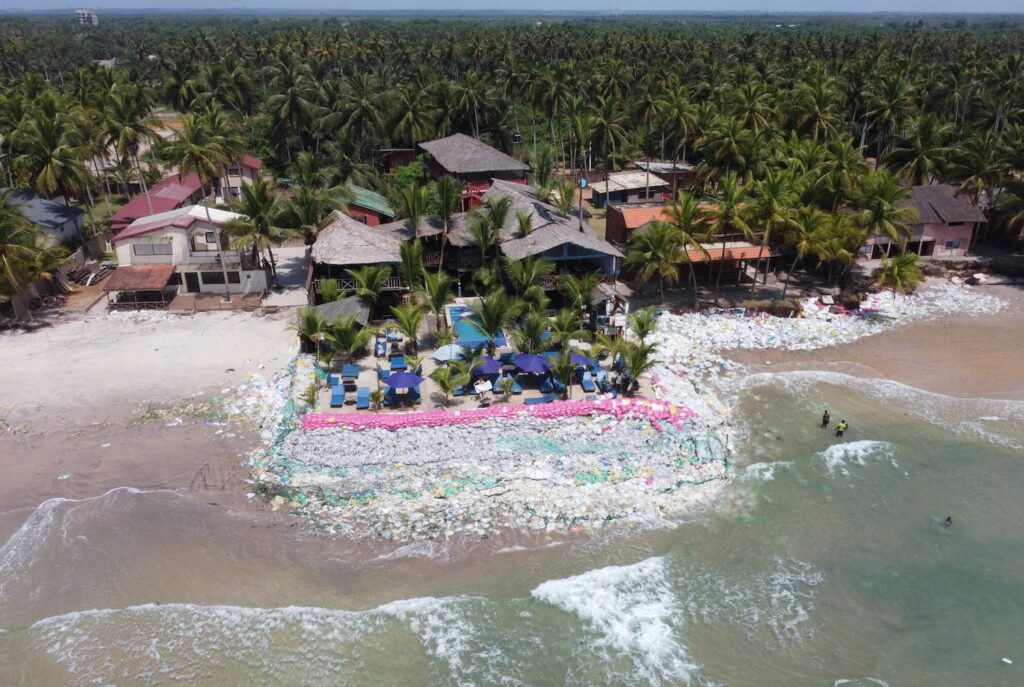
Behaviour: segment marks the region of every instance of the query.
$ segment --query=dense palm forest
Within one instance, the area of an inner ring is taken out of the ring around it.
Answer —
[[[461,131],[533,161],[539,186],[550,187],[585,168],[609,171],[639,158],[675,159],[697,165],[699,186],[679,191],[670,220],[633,249],[629,263],[649,278],[679,279],[679,269],[653,259],[710,233],[745,234],[766,244],[782,242],[799,258],[813,255],[843,270],[869,232],[899,235],[909,218],[899,206],[908,185],[951,181],[986,211],[996,229],[1015,234],[1024,220],[1024,189],[1015,172],[1024,166],[1024,33],[1016,29],[925,29],[828,26],[785,28],[675,22],[476,22],[122,18],[93,27],[75,27],[69,19],[0,19],[0,162],[5,183],[80,204],[96,214],[88,226],[103,228],[104,204],[136,180],[143,187],[172,167],[195,170],[212,181],[227,154],[247,150],[263,157],[270,172],[305,190],[292,199],[289,226],[314,231],[332,204],[316,194],[350,180],[395,195],[395,179],[381,175],[378,152]],[[182,113],[184,127],[177,141],[166,143],[154,137],[156,112]],[[92,63],[114,57],[114,70]],[[96,161],[103,156],[115,161],[104,169]]]

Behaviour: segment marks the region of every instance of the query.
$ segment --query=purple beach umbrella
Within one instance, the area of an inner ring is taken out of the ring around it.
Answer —
[[[543,356],[524,354],[516,356],[514,362],[517,367],[524,372],[537,374],[546,372],[549,366]]]
[[[590,358],[574,350],[571,355],[571,361],[573,365],[580,366],[588,366],[591,362]]]
[[[395,389],[408,388],[413,388],[419,386],[423,381],[422,377],[411,372],[402,372],[392,375],[382,380],[384,384]]]
[[[501,371],[502,367],[500,362],[491,357],[486,356],[481,358],[477,358],[474,362],[473,374],[478,375],[490,375],[499,373]]]

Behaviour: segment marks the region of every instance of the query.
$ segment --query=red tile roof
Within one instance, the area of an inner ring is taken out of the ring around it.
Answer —
[[[648,206],[632,207],[625,205],[616,205],[615,208],[622,214],[627,230],[633,230],[641,227],[653,220],[665,220],[667,217],[666,206]]]
[[[728,261],[741,260],[757,259],[759,255],[763,258],[768,258],[772,257],[772,253],[769,247],[763,247],[763,252],[761,246],[744,246],[740,247],[727,247],[724,252],[724,260]],[[704,245],[709,255],[711,262],[723,261],[723,252],[720,245],[716,247],[712,244]],[[702,262],[705,258],[701,251],[697,249],[687,250],[687,256],[691,262]]]
[[[116,268],[104,285],[103,291],[107,292],[118,291],[151,291],[163,289],[168,283],[175,269],[175,265],[169,264],[155,265],[121,266]]]
[[[241,164],[249,168],[257,170],[262,167],[263,161],[260,159],[250,155],[246,155],[242,157]]]
[[[163,213],[177,208],[187,203],[190,197],[202,187],[199,177],[196,173],[190,173],[179,179],[178,174],[167,177],[156,184],[150,190],[151,211],[145,194],[140,194],[133,198],[111,217],[111,228],[116,231],[122,229],[141,217]]]

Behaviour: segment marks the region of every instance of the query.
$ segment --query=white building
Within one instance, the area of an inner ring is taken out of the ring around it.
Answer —
[[[162,213],[138,218],[113,238],[119,264],[117,272],[126,267],[153,265],[174,265],[174,271],[168,283],[177,287],[177,294],[196,293],[224,293],[226,280],[229,293],[263,293],[267,287],[267,275],[249,250],[232,249],[228,236],[222,232],[222,227],[230,221],[242,217],[235,213],[196,205],[192,205]]]
[[[75,10],[75,15],[77,24],[85,26],[97,26],[99,22],[98,16],[92,10],[79,8]]]

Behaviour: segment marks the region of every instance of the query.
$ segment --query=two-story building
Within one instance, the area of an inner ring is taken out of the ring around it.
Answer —
[[[159,272],[168,279],[162,288],[172,287],[176,294],[202,293],[261,294],[267,289],[266,271],[261,267],[259,257],[250,250],[240,250],[232,247],[229,238],[222,230],[225,224],[242,216],[231,212],[194,205],[137,219],[113,238],[119,264],[113,275],[119,277],[112,283],[131,282],[132,274],[147,275],[147,286],[152,286],[153,270],[148,268],[154,265],[164,266]]]
[[[958,195],[956,186],[948,184],[912,186],[910,198],[904,203],[904,207],[912,207],[916,212],[916,218],[910,222],[911,233],[906,242],[906,250],[922,256],[947,257],[957,257],[966,255],[978,228],[987,221],[984,213],[965,196]],[[877,259],[885,255],[894,253],[901,242],[893,242],[889,236],[869,236],[861,252],[861,257]]]
[[[499,150],[465,134],[458,133],[441,139],[420,143],[418,147],[424,154],[425,167],[436,179],[446,175],[461,179],[465,184],[463,199],[463,209],[468,210],[481,204],[484,195],[495,180],[526,184],[530,166]]]
[[[670,187],[668,182],[658,176],[642,170],[627,170],[608,174],[607,181],[601,181],[591,185],[592,193],[591,202],[594,207],[603,208],[611,204],[630,204],[654,202],[659,203],[665,200],[670,193]]]

